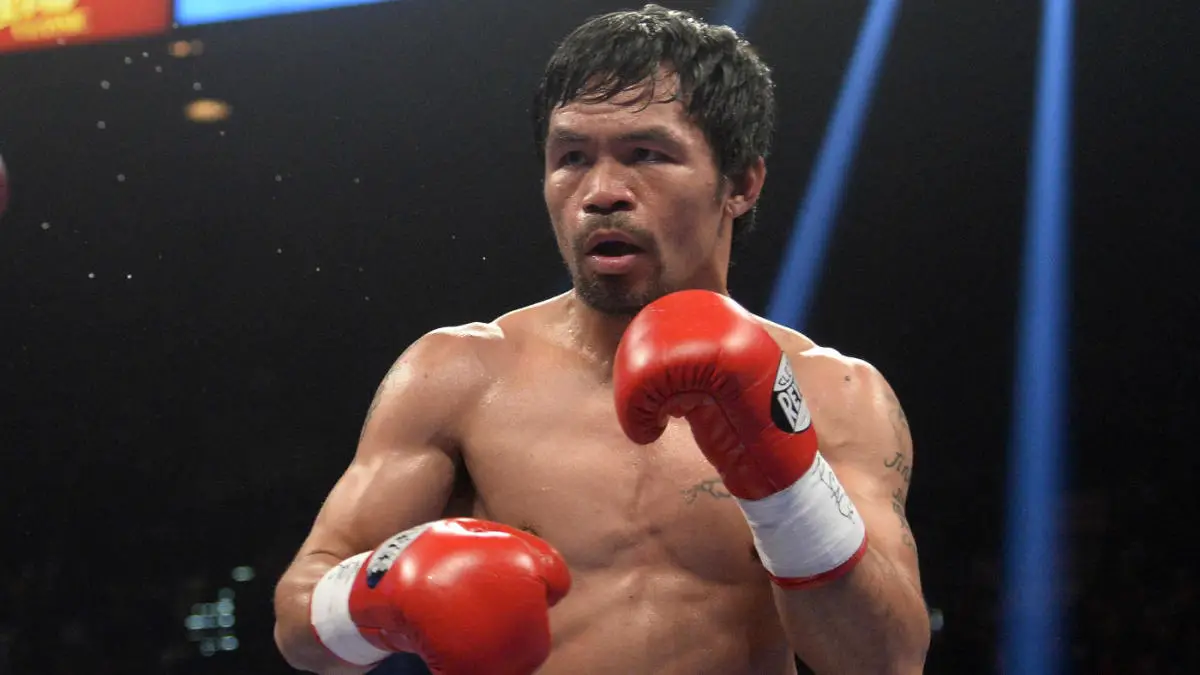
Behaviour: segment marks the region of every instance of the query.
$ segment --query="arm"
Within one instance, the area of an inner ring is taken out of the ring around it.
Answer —
[[[820,440],[821,450],[866,524],[868,547],[863,559],[848,574],[826,585],[796,590],[774,587],[777,609],[795,652],[817,673],[921,673],[930,637],[928,618],[921,590],[916,546],[904,512],[913,461],[912,441],[906,417],[895,395],[879,372],[865,363],[838,356],[794,356],[795,360],[821,358],[812,371],[818,379],[806,381],[814,393],[808,398]]]
[[[919,587],[915,551],[908,548],[898,518],[904,510],[891,499],[907,476],[887,463],[911,458],[911,442],[885,382],[871,367],[816,348],[801,335],[776,329],[777,338],[758,319],[726,296],[694,289],[665,295],[640,312],[625,330],[614,361],[613,389],[618,418],[627,436],[638,443],[651,443],[663,434],[667,415],[686,416],[698,448],[715,468],[747,518],[761,562],[778,588],[774,591],[781,620],[794,649],[819,672],[844,675],[920,673],[930,634]],[[790,361],[803,365],[799,387]]]
[[[352,675],[370,670],[342,663],[317,642],[310,624],[309,605],[313,587],[329,569],[348,557],[375,547],[395,533],[439,517],[450,499],[460,458],[457,441],[459,421],[469,405],[486,386],[486,375],[475,353],[483,331],[479,329],[449,329],[430,333],[413,344],[397,361],[383,379],[367,414],[355,457],[326,500],[309,535],[277,586],[275,640],[286,661],[296,669],[328,675]]]

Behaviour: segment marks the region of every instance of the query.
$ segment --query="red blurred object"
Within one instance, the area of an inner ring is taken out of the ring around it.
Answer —
[[[10,4],[10,0],[0,0],[0,52],[23,50],[161,33],[168,29],[170,18],[170,0],[27,0]]]
[[[0,156],[0,217],[4,216],[8,203],[9,194],[8,183],[8,177],[5,165],[2,156]]]

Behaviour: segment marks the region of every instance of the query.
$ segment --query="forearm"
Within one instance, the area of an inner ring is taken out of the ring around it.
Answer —
[[[818,674],[854,675],[859,673],[904,675],[921,673],[930,637],[928,617],[923,598],[913,582],[882,555],[868,546],[867,553],[855,568],[838,580],[815,588],[788,590],[778,587],[774,588],[776,605],[793,649]]]
[[[319,643],[311,624],[310,613],[310,601],[314,587],[326,572],[341,561],[331,555],[317,553],[305,557],[295,562],[279,582],[275,596],[276,622],[274,632],[275,641],[283,657],[289,665],[298,670],[323,675],[360,675],[369,671],[372,667],[354,666],[338,659]]]

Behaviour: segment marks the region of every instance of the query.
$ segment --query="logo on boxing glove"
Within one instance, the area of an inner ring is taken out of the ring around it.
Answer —
[[[811,416],[806,404],[796,385],[795,378],[786,354],[782,354],[774,382],[771,409],[772,420],[779,429],[788,433],[800,433],[807,430],[811,425]]]
[[[368,588],[374,589],[382,578],[392,566],[401,553],[418,537],[431,527],[431,524],[424,524],[399,533],[388,540],[375,551],[368,564],[366,581]]]

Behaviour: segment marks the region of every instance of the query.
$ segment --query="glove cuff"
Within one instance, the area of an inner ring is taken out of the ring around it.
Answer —
[[[348,558],[329,570],[315,586],[310,604],[310,621],[319,641],[328,650],[342,660],[357,666],[368,666],[376,664],[388,657],[391,653],[378,648],[365,639],[352,619],[350,609],[350,595],[360,570],[373,552],[368,551]]]
[[[850,571],[865,554],[867,542],[864,522],[829,465],[818,451],[809,470],[788,488],[760,500],[737,500],[753,532],[756,548],[763,564],[776,584],[789,589],[809,587],[830,581]]]

